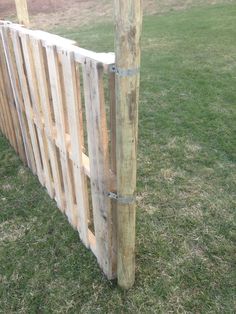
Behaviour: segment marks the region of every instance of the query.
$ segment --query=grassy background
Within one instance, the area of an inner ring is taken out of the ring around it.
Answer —
[[[162,16],[145,17],[144,21],[140,111],[137,231],[137,279],[134,288],[128,291],[121,291],[114,282],[107,281],[100,272],[94,257],[79,241],[77,233],[72,229],[35,178],[21,163],[4,138],[0,138],[0,313],[190,313],[235,313],[235,258],[236,226],[235,222],[236,154],[236,43],[236,3],[193,9],[183,12],[172,12]],[[57,33],[77,40],[80,46],[100,51],[113,51],[112,25],[108,23],[79,29],[55,29]]]

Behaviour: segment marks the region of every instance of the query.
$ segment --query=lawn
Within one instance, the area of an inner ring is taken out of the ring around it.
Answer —
[[[140,117],[139,128],[137,236],[137,279],[134,287],[128,291],[123,291],[113,282],[108,281],[101,273],[94,256],[80,242],[77,234],[70,226],[34,176],[24,167],[4,138],[0,137],[0,313],[194,313],[236,313],[236,274],[235,270],[236,244],[236,73],[236,1],[229,4],[193,8],[185,11],[145,17],[143,30]],[[77,40],[80,46],[100,51],[113,51],[112,24],[106,23],[75,29],[54,29],[57,33]]]

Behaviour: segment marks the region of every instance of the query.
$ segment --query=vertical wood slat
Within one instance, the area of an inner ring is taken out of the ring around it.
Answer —
[[[21,39],[23,52],[23,56],[25,61],[27,75],[28,79],[29,89],[31,96],[33,108],[33,113],[36,121],[34,121],[36,124],[36,130],[39,142],[40,153],[42,161],[43,167],[43,172],[45,180],[45,185],[47,189],[50,196],[53,197],[52,177],[51,177],[49,161],[48,152],[48,147],[44,131],[43,116],[38,89],[39,91],[38,84],[36,74],[37,70],[34,63],[32,52],[31,42],[29,36],[25,34],[20,34]]]
[[[73,53],[67,52],[62,52],[61,57],[62,67],[64,80],[64,84],[66,88],[65,96],[67,105],[69,124],[71,139],[73,139],[73,142],[71,142],[71,149],[73,165],[73,169],[75,181],[75,189],[78,217],[79,222],[78,229],[81,239],[87,247],[89,245],[88,230],[88,214],[89,210],[88,197],[88,193],[86,185],[86,180],[82,165],[82,161],[83,129],[82,120],[80,117],[81,104],[81,100],[78,96],[80,93],[80,85],[76,81],[76,74],[79,80],[79,72],[76,73],[75,64],[73,57]]]
[[[88,144],[90,161],[91,181],[94,223],[96,240],[97,258],[100,265],[108,278],[114,278],[112,263],[113,265],[112,234],[111,200],[108,197],[108,193],[110,189],[109,164],[109,158],[108,143],[105,108],[103,90],[101,87],[101,83],[103,71],[101,64],[88,60],[83,65],[83,74],[86,114],[88,138]]]
[[[6,109],[6,96],[4,92],[3,91],[3,74],[0,67],[0,75],[2,78],[2,79],[0,83],[1,101],[1,113],[4,129],[4,133],[7,138],[12,146],[14,145],[13,141],[12,140],[11,133],[11,129],[10,124],[11,126],[9,119],[9,115]]]
[[[11,86],[7,65],[2,39],[0,34],[0,65],[2,68],[3,77],[2,75],[3,92],[3,94],[5,89],[5,92],[7,101],[7,105],[8,105],[11,117],[11,127],[13,131],[14,129],[15,141],[15,148],[24,164],[26,163],[25,149],[24,146],[22,137],[22,133],[19,122],[18,120],[16,107],[14,98]]]
[[[28,124],[25,113],[23,107],[23,99],[20,87],[19,79],[17,71],[15,58],[13,48],[12,41],[10,35],[10,31],[7,26],[1,26],[1,35],[3,43],[4,49],[4,53],[6,58],[8,71],[10,78],[10,80],[16,106],[17,113],[22,135],[27,163],[30,168],[35,175],[36,172],[36,167],[29,133],[29,129]]]
[[[3,99],[2,94],[0,89],[0,124],[1,122],[0,128],[2,133],[7,137],[7,131],[5,117],[4,117],[2,108],[3,104]],[[1,80],[1,76],[0,78]]]
[[[54,184],[55,197],[60,210],[64,211],[64,201],[62,188],[61,181],[60,172],[57,155],[55,140],[53,140],[55,137],[55,133],[53,127],[54,123],[50,97],[50,88],[49,83],[47,80],[47,73],[46,69],[47,65],[47,60],[43,53],[44,49],[40,40],[31,37],[33,51],[34,61],[35,66],[36,70],[36,75],[38,83],[39,92],[39,96],[42,107],[43,117],[45,125],[45,134],[48,150],[50,162]]]
[[[1,100],[1,105],[2,115],[4,116],[5,120],[6,135],[10,142],[13,147],[17,150],[17,145],[15,133],[15,130],[13,126],[12,115],[8,94],[8,90],[6,72],[4,66],[4,59],[2,41],[0,41],[0,74],[1,78],[0,82]]]
[[[2,118],[4,119],[5,133],[5,134],[9,141],[12,146],[15,147],[15,143],[13,137],[14,137],[13,134],[11,126],[12,125],[11,120],[11,118],[9,114],[9,109],[6,98],[6,94],[3,91],[3,79],[2,79],[0,83],[1,101],[1,110]],[[3,78],[3,74],[1,68],[0,69],[0,76]]]
[[[66,213],[69,219],[73,226],[77,226],[77,214],[74,207],[72,180],[70,173],[69,164],[69,159],[67,149],[65,133],[66,135],[66,123],[63,105],[63,94],[62,87],[60,78],[58,57],[57,52],[54,46],[47,45],[46,48],[49,72],[50,83],[52,96],[52,100],[55,117],[55,121],[56,131],[58,135],[58,141],[60,153],[60,157],[62,169],[62,175],[64,184],[66,204]]]
[[[13,43],[13,47],[16,59],[16,64],[19,77],[20,84],[23,96],[24,103],[27,121],[28,121],[29,131],[34,155],[36,164],[37,173],[39,180],[42,185],[44,185],[44,179],[42,167],[39,147],[38,145],[36,132],[35,127],[33,120],[33,114],[31,101],[27,78],[25,71],[24,64],[23,54],[20,39],[18,33],[18,31],[12,30],[11,29],[11,34]]]

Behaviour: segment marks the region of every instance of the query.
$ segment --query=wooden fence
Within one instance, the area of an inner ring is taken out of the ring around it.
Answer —
[[[70,222],[78,231],[82,241],[95,255],[101,268],[109,279],[116,277],[117,270],[116,235],[116,223],[115,202],[111,197],[116,190],[116,171],[115,150],[116,130],[115,107],[115,74],[112,70],[114,63],[114,53],[105,54],[95,53],[75,46],[73,42],[45,32],[29,30],[19,25],[1,21],[0,26],[0,128],[23,161],[38,177],[41,184],[45,186],[51,198],[55,199],[60,210],[66,214]]]

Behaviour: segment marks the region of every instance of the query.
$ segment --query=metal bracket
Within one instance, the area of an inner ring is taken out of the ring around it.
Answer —
[[[117,194],[113,192],[109,192],[108,195],[109,198],[113,199],[122,204],[131,204],[135,202],[136,198],[133,196],[122,196],[122,197],[117,195]]]
[[[119,76],[123,77],[132,76],[138,75],[140,71],[140,68],[128,69],[123,69],[119,68],[114,65],[110,66],[110,72],[114,73]]]

